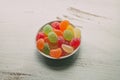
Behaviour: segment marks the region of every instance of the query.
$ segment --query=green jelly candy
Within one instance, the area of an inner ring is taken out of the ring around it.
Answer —
[[[45,43],[43,50],[44,53],[48,55],[49,55],[50,51],[50,49],[48,43]]]
[[[48,24],[44,26],[43,31],[47,36],[48,34],[48,33],[52,31],[52,29],[51,25]]]
[[[48,35],[48,39],[49,39],[51,43],[56,43],[58,40],[56,33],[52,32],[51,31]]]
[[[72,30],[65,30],[63,34],[64,39],[68,41],[71,41],[72,40],[74,36],[72,32],[70,31]]]

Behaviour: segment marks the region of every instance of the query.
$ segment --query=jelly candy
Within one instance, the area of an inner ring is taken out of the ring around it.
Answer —
[[[81,38],[81,32],[79,28],[74,28],[74,37],[77,38]]]
[[[80,44],[80,39],[79,38],[75,38],[71,40],[70,44],[73,48],[77,48]]]
[[[73,37],[74,36],[70,30],[65,30],[63,34],[64,39],[68,41],[70,41]]]
[[[69,30],[73,33],[71,34],[74,34],[74,27],[72,25],[68,25],[67,30]]]
[[[49,45],[50,49],[54,49],[58,48],[58,47],[57,43],[49,43]]]
[[[37,43],[37,47],[40,51],[41,50],[44,48],[44,38],[43,40],[42,38],[38,40]]]
[[[58,49],[54,49],[50,50],[50,56],[55,58],[59,58],[61,56],[62,52],[61,48],[56,48]]]
[[[50,51],[50,49],[48,43],[46,43],[45,42],[44,47],[42,51],[46,54],[49,55]]]
[[[61,56],[66,56],[67,54],[61,47],[62,52]]]
[[[56,33],[52,32],[51,31],[48,35],[48,38],[51,43],[56,43],[58,39],[57,40],[57,36]]]
[[[62,31],[55,29],[52,30],[58,35],[56,36],[63,36],[63,35]]]
[[[46,38],[45,36],[44,40],[46,43],[50,43],[50,42],[47,36]]]
[[[52,29],[51,25],[48,25],[48,24],[44,26],[43,30],[46,35],[48,35],[48,33],[52,31]]]
[[[62,44],[62,49],[67,53],[72,53],[73,51],[73,47],[70,46],[65,44]]]
[[[65,40],[64,44],[69,45],[70,41],[67,41]]]
[[[36,41],[41,38],[44,38],[45,36],[46,35],[42,32],[39,32],[36,37]]]
[[[62,44],[66,42],[65,41],[63,37],[61,36],[59,36],[58,39],[58,47],[61,47]]]
[[[66,30],[67,26],[69,25],[69,21],[65,20],[61,22],[60,25],[60,30],[62,31]]]
[[[52,27],[59,30],[60,28],[60,23],[58,22],[52,22],[51,25]]]
[[[50,48],[50,49],[54,49],[58,47],[57,44],[58,43],[51,43],[48,38],[49,37],[45,37],[44,40],[47,44],[48,42],[48,44]]]
[[[44,26],[43,27],[38,33],[36,37],[36,47],[45,54],[50,56],[55,59],[57,59],[61,57],[63,58],[64,56],[69,57],[65,55],[68,55],[73,52],[76,48],[78,48],[81,42],[81,31],[79,30],[80,29],[75,27],[71,24],[70,24],[68,20],[64,20],[62,21],[54,21],[49,23]]]

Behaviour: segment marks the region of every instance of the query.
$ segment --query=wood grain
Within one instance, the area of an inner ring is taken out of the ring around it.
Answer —
[[[44,0],[22,0],[18,1],[14,0],[7,1],[9,0],[0,0],[0,80],[120,80],[120,48],[119,50],[120,45],[119,40],[120,42],[120,36],[119,32],[120,28],[119,17],[119,4],[120,2],[117,0],[99,0],[101,1],[95,0],[92,1],[88,0],[50,0],[52,1]],[[79,50],[76,54],[72,56],[67,59],[62,60],[58,60],[56,61],[45,58],[37,52],[35,42],[35,38],[36,34],[40,27],[46,23],[57,19],[62,20],[67,19],[73,23],[73,24],[81,29],[82,35],[82,39],[81,46]]]

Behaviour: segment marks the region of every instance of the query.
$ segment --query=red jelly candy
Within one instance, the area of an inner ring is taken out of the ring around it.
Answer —
[[[60,23],[58,22],[54,22],[50,24],[52,25],[51,26],[56,29],[60,29]]]
[[[61,48],[62,52],[61,56],[66,56],[68,54],[62,49]]]
[[[73,48],[77,48],[80,44],[80,39],[79,38],[75,38],[71,40],[70,44]]]
[[[58,47],[61,47],[62,44],[66,42],[65,41],[63,37],[61,36],[59,36],[58,39]]]
[[[44,38],[45,36],[46,35],[42,32],[39,32],[36,37],[36,41],[40,39],[40,38]]]
[[[70,41],[67,41],[65,40],[64,44],[69,45],[70,43]]]
[[[50,42],[47,36],[46,38],[45,36],[44,40],[45,42],[50,43]]]

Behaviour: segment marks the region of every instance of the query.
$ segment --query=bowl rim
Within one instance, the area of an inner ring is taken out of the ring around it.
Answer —
[[[71,56],[77,52],[79,50],[80,46],[80,44],[73,52],[67,55],[63,56],[59,58],[55,58],[50,56],[46,54],[41,51],[36,47],[38,52],[43,56],[48,58],[51,59],[58,60],[67,58]],[[45,25],[50,24],[53,22],[61,22],[63,20],[55,20],[48,22],[41,27],[40,28],[37,33],[36,35],[42,30]],[[71,22],[70,25],[72,25],[75,29],[76,25],[75,27]],[[36,37],[35,36],[35,38],[36,38]],[[35,42],[36,44],[36,41]]]

